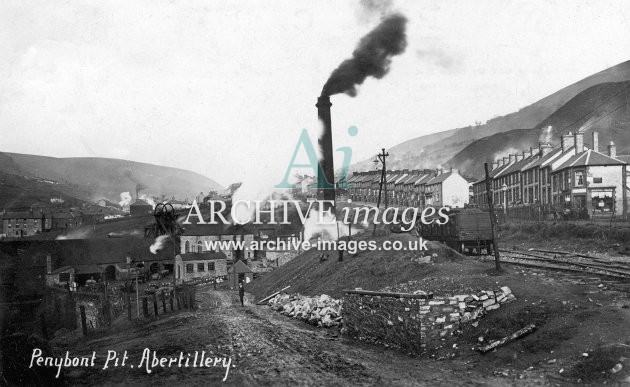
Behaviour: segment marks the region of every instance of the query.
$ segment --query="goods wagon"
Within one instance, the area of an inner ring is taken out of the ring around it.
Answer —
[[[421,222],[417,222],[417,232],[424,238],[431,240],[440,241],[462,253],[468,251],[480,254],[481,250],[485,250],[488,254],[492,254],[492,249],[491,218],[489,213],[476,208],[469,208],[465,209],[452,209],[447,213],[449,217],[449,222],[439,225],[436,220],[444,221],[444,219],[436,215],[428,220],[433,219],[434,221],[430,224],[425,224]]]

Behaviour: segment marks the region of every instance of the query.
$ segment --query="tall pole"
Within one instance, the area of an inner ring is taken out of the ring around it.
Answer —
[[[489,172],[489,167],[488,163],[484,163],[485,173],[485,178],[486,190],[488,201],[489,211],[490,215],[491,233],[493,248],[495,259],[495,267],[497,271],[501,271],[499,251],[495,235],[495,222],[494,209],[491,191],[491,180]]]
[[[386,175],[386,158],[390,155],[385,152],[385,148],[382,148],[382,152],[377,155],[378,159],[383,165],[381,175],[379,187],[379,191],[377,203],[377,209],[380,208],[381,197],[383,189],[385,194],[384,201],[385,206],[387,209],[387,198]],[[374,222],[373,233],[373,237],[376,232],[376,223]]]
[[[138,269],[137,266],[135,270],[136,276],[136,303],[137,313],[137,317],[140,318],[139,305],[139,298],[138,279]]]

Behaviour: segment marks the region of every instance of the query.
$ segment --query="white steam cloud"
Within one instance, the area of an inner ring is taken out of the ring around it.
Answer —
[[[158,251],[164,248],[164,245],[166,241],[169,237],[168,235],[161,235],[156,238],[154,242],[149,248],[150,252],[153,254],[157,254],[157,250]]]
[[[120,195],[121,200],[119,201],[119,205],[122,207],[128,206],[130,205],[132,200],[132,195],[131,197],[130,192],[126,191],[128,192],[122,192]]]

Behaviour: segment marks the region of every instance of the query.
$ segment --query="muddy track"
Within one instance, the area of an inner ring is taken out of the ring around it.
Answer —
[[[208,309],[208,313],[225,325],[231,333],[232,351],[236,367],[232,372],[235,378],[247,385],[324,385],[328,386],[367,385],[469,385],[473,379],[485,385],[505,385],[505,380],[491,380],[471,373],[470,368],[461,363],[452,362],[448,366],[450,372],[444,372],[440,363],[427,359],[412,358],[394,351],[355,342],[341,337],[336,330],[316,328],[278,314],[263,306],[256,306],[251,304],[241,307],[235,294],[210,290],[205,290],[198,295],[201,304],[219,300],[220,307]]]

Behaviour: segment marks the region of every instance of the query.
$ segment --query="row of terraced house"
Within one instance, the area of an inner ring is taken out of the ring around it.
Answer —
[[[604,152],[600,151],[598,133],[593,131],[590,147],[584,146],[584,133],[568,133],[561,135],[560,145],[555,147],[547,143],[540,143],[538,147],[494,161],[489,174],[492,184],[493,203],[500,208],[511,208],[536,205],[545,208],[552,208],[572,211],[585,217],[590,217],[604,214],[627,216],[629,203],[628,198],[629,187],[628,164],[630,156],[617,155],[615,143],[611,141]],[[484,207],[488,205],[485,177],[473,184],[472,203]]]
[[[469,202],[469,182],[454,169],[446,171],[441,169],[433,170],[429,169],[417,170],[402,169],[404,170],[387,170],[384,184],[381,194],[381,203],[385,203],[389,206],[415,207],[438,206],[462,207]],[[355,172],[346,180],[349,198],[356,202],[377,203],[381,186],[381,179],[382,171],[369,171],[365,172]]]

